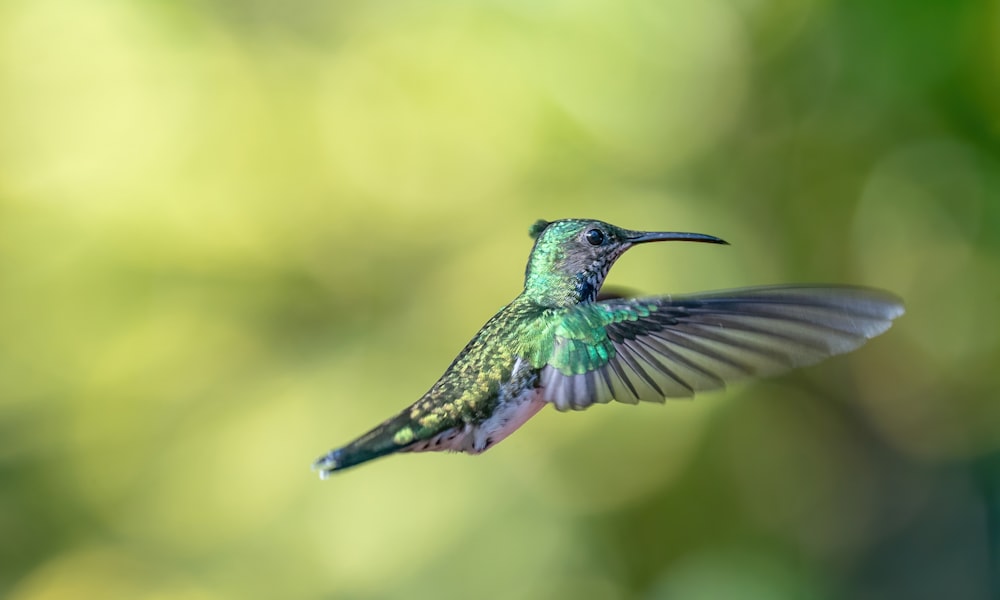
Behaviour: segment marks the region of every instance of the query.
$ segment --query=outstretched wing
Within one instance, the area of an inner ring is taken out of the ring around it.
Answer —
[[[540,373],[543,398],[561,410],[583,409],[595,403],[653,401],[693,395],[697,391],[713,389],[743,378],[773,374],[792,368],[812,364],[832,355],[848,352],[887,330],[893,320],[905,312],[899,299],[883,291],[857,287],[792,287],[780,286],[740,289],[685,296],[609,300],[574,306],[552,330],[551,340],[533,360]]]

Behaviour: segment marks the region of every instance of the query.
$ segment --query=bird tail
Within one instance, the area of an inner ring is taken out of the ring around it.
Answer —
[[[346,445],[332,450],[315,461],[312,468],[319,472],[321,478],[325,479],[332,473],[390,454],[403,450],[412,444],[414,425],[408,411],[403,412],[389,419],[362,436]]]

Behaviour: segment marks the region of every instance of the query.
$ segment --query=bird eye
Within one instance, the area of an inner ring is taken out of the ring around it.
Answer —
[[[594,246],[598,246],[604,243],[605,239],[605,235],[601,230],[597,229],[592,229],[586,232],[586,238],[589,243]]]

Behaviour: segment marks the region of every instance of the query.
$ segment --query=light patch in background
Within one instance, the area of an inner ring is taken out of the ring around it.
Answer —
[[[990,259],[977,256],[974,244],[980,233],[984,196],[980,160],[972,149],[949,140],[932,140],[897,149],[882,160],[869,177],[856,212],[853,235],[856,261],[867,282],[891,290],[905,299],[909,319],[919,319],[923,325],[918,328],[901,327],[901,334],[911,337],[929,354],[939,360],[954,362],[997,345],[997,327],[984,328],[975,315],[982,314],[983,302],[993,303],[988,290],[1000,290],[996,277],[986,276]]]
[[[424,455],[393,456],[360,468],[339,473],[324,482],[315,482],[317,492],[309,496],[303,509],[309,526],[301,529],[301,541],[310,545],[309,559],[326,585],[335,591],[354,591],[396,588],[400,582],[423,578],[427,572],[435,570],[434,563],[451,548],[475,547],[474,543],[463,540],[467,533],[483,526],[482,515],[502,512],[508,503],[491,477],[469,464],[470,456]],[[462,484],[443,488],[443,481],[453,481],[456,472],[463,473]],[[539,529],[537,541],[544,547],[547,536]]]
[[[689,161],[712,146],[736,122],[741,112],[747,84],[746,43],[741,23],[727,3],[714,1],[696,2],[635,2],[625,7],[611,0],[584,3],[563,3],[538,20],[544,26],[535,32],[533,41],[541,52],[524,66],[541,89],[589,135],[607,161],[630,172],[659,172]]]
[[[174,61],[160,32],[131,4],[119,2],[83,3],[55,0],[19,3],[18,10],[9,11],[4,25],[0,69],[5,91],[0,96],[0,125],[5,133],[0,139],[0,159],[6,187],[15,195],[57,202],[69,210],[103,214],[107,205],[126,201],[122,196],[132,191],[127,203],[147,205],[149,193],[135,193],[152,183],[164,184],[165,164],[182,158],[190,138],[192,93],[183,69]]]
[[[469,229],[482,232],[466,243],[454,244],[452,252],[435,263],[426,265],[420,287],[414,290],[398,311],[406,321],[400,324],[400,335],[413,336],[414,340],[406,352],[411,352],[414,344],[427,345],[427,349],[438,347],[445,351],[449,362],[493,315],[514,299],[522,291],[525,266],[532,242],[527,233],[528,226],[518,219],[513,222],[501,216],[496,226],[478,222],[468,224]],[[445,229],[454,229],[456,238],[469,237],[459,224]],[[445,362],[439,370],[443,374]]]
[[[33,571],[17,584],[8,596],[8,600],[77,600],[85,598],[99,598],[105,600],[218,600],[222,598],[191,579],[166,567],[153,556],[144,554],[131,547],[88,546],[53,558]]]
[[[560,413],[548,407],[524,427],[528,433],[519,434],[510,467],[525,491],[549,509],[566,514],[591,514],[614,510],[640,500],[679,477],[686,467],[719,400],[719,394],[704,394],[694,402],[670,400],[664,405],[645,403],[633,406],[614,402],[604,405],[596,405],[583,412]]]
[[[499,194],[512,193],[516,179],[531,159],[536,141],[534,133],[537,108],[531,91],[512,57],[522,56],[516,32],[452,11],[433,13],[414,16],[404,22],[390,20],[367,28],[363,33],[349,38],[321,69],[322,81],[316,102],[326,169],[338,196],[363,199],[377,207],[426,218],[431,214],[441,217],[469,213],[487,193],[495,201]]]
[[[420,571],[407,570],[398,575],[394,570],[387,586],[395,596],[461,600],[468,597],[470,589],[488,590],[490,595],[507,598],[546,597],[540,593],[550,586],[567,586],[567,580],[578,577],[577,570],[587,565],[591,551],[584,536],[575,528],[572,520],[560,513],[540,509],[519,495],[514,502],[504,479],[493,475],[469,480],[470,485],[484,486],[490,500],[475,506],[477,513],[490,517],[461,522],[457,537],[449,536],[442,545],[437,539],[426,540],[440,551],[428,561]],[[420,540],[397,550],[408,555],[414,562],[426,560]],[[607,589],[608,583],[601,569],[594,569],[583,577],[594,580],[598,590]],[[454,577],[454,573],[463,573],[463,578]]]
[[[720,548],[692,554],[661,574],[643,597],[649,600],[716,600],[726,598],[738,598],[742,600],[785,600],[828,597],[830,591],[823,581],[814,577],[793,560],[775,553],[763,552],[757,549],[735,547],[731,548]]]
[[[250,397],[243,398],[249,405],[239,410],[199,416],[197,424],[185,424],[175,437],[165,440],[150,462],[153,472],[142,477],[143,485],[125,511],[116,517],[124,530],[141,537],[156,539],[160,544],[186,552],[210,551],[275,518],[308,480],[308,462],[301,453],[309,450],[308,444],[288,442],[289,437],[304,429],[309,420],[308,403],[274,393],[268,405],[255,405]]]
[[[897,447],[926,459],[975,455],[996,448],[1000,441],[995,398],[977,388],[962,389],[962,382],[979,379],[983,361],[998,350],[1000,331],[995,322],[984,321],[982,316],[994,312],[1000,292],[1000,260],[978,247],[985,213],[984,160],[972,149],[950,140],[930,140],[897,149],[885,157],[870,175],[857,210],[853,232],[855,259],[867,282],[892,291],[903,298],[907,311],[893,330],[896,338],[884,340],[885,354],[858,362],[859,383],[867,392],[860,397],[876,424]]]
[[[134,478],[123,508],[112,498],[103,499],[100,506],[117,508],[104,515],[113,528],[130,537],[152,540],[159,546],[181,554],[212,554],[254,534],[269,523],[288,519],[304,487],[317,484],[317,477],[310,469],[311,460],[325,449],[327,430],[324,419],[314,411],[319,390],[330,389],[329,382],[335,380],[337,396],[358,397],[346,368],[334,373],[303,369],[290,372],[262,372],[246,378],[243,387],[225,397],[204,397],[199,406],[189,407],[155,432],[154,442]],[[92,477],[100,477],[100,465],[95,463]]]

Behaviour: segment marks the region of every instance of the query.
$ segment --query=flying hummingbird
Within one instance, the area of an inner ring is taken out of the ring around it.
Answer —
[[[598,294],[611,265],[630,247],[647,242],[686,241],[728,244],[717,237],[693,233],[632,231],[596,220],[568,219],[549,222],[540,220],[529,229],[534,242],[528,261],[523,292],[486,323],[430,389],[412,405],[355,440],[322,456],[314,465],[321,477],[394,452],[447,451],[479,454],[501,441],[549,403],[559,411],[580,410],[613,400],[625,403],[691,396],[696,392],[724,387],[725,383],[748,377],[769,375],[853,350],[886,330],[904,311],[900,300],[886,291],[846,286],[786,286],[758,287],[687,295],[599,299]]]

